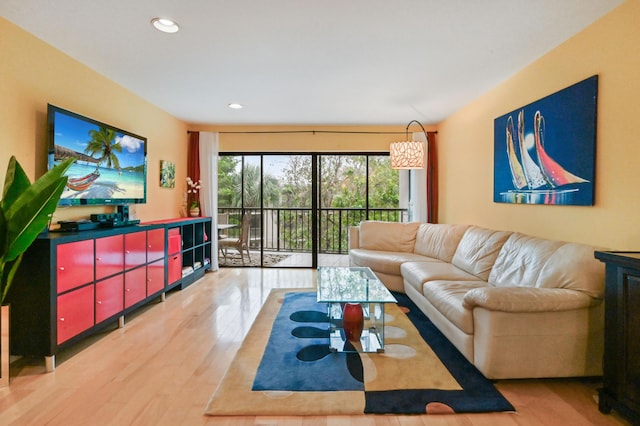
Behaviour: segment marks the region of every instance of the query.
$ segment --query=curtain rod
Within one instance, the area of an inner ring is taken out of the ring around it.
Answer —
[[[397,134],[405,134],[405,132],[383,132],[361,131],[342,131],[320,130],[292,130],[290,131],[222,131],[217,133],[224,134],[285,134],[306,133],[310,133],[314,134],[319,133],[346,134],[390,134],[388,135]],[[187,130],[188,134],[195,132]],[[436,132],[430,132],[436,134],[439,132],[435,131]]]

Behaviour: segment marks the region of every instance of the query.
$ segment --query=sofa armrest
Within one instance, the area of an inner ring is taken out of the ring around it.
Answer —
[[[599,302],[588,295],[578,291],[565,289],[553,288],[507,287],[484,287],[470,290],[464,296],[463,303],[465,308],[470,309],[481,307],[489,310],[507,312],[537,312],[560,311],[587,308]]]
[[[348,246],[349,250],[359,248],[359,226],[350,226],[349,228],[348,239]]]

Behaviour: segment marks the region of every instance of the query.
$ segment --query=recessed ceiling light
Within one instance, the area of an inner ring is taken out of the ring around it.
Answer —
[[[155,18],[151,20],[151,24],[158,30],[167,33],[175,33],[179,31],[179,27],[177,23],[172,20],[165,18]]]
[[[238,103],[231,103],[227,105],[229,106],[228,107],[232,109],[242,109],[243,107],[244,106]]]

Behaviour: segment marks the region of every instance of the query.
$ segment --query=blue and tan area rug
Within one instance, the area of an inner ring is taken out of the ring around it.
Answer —
[[[385,352],[369,354],[347,353],[331,353],[328,349],[328,321],[325,304],[316,303],[316,292],[273,289],[205,411],[209,415],[336,415],[372,413],[411,414],[514,411],[513,407],[479,371],[465,359],[404,294],[395,294],[399,305],[387,304],[385,310]]]

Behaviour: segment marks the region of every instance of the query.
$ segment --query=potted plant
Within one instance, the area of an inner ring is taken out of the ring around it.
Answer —
[[[198,196],[198,192],[201,187],[201,180],[195,181],[188,177],[186,177],[187,183],[188,211],[190,216],[195,217],[200,216],[200,209]]]
[[[56,208],[67,181],[67,177],[62,176],[76,159],[68,159],[51,169],[32,184],[17,160],[13,155],[8,164],[0,206],[0,304],[2,308],[2,316],[0,316],[0,328],[3,338],[0,342],[0,357],[3,361],[0,365],[0,385],[8,386],[8,361],[9,357],[8,338],[8,328],[9,308],[5,303],[10,290],[13,279],[22,259],[24,253],[46,227],[49,220]]]

